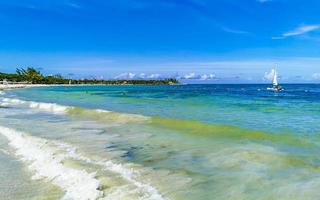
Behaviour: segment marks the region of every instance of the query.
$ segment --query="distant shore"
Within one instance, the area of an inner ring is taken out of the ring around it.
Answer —
[[[173,78],[161,79],[139,79],[117,80],[113,79],[109,80],[99,79],[73,79],[64,77],[60,75],[44,75],[39,71],[32,67],[29,67],[25,69],[21,68],[17,68],[15,73],[10,74],[6,73],[0,73],[0,83],[4,84],[0,88],[13,88],[28,87],[29,85],[34,86],[33,84],[38,84],[46,86],[61,85],[174,85],[179,84],[179,81]]]
[[[62,86],[66,87],[71,86],[117,86],[134,85],[181,85],[180,83],[166,84],[132,84],[128,83],[122,84],[124,83],[118,84],[102,84],[104,83],[98,84],[89,83],[87,84],[22,84],[16,83],[14,84],[0,84],[0,90],[17,89],[22,88],[39,87]]]

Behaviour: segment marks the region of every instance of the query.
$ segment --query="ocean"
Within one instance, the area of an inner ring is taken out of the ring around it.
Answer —
[[[287,84],[283,92],[267,91],[268,85],[172,85],[150,86],[73,86],[39,87],[0,91],[0,200],[7,200],[45,200],[92,200],[99,199],[122,200],[175,200],[274,199],[320,199],[320,161],[319,156],[320,148],[320,85],[312,84]]]

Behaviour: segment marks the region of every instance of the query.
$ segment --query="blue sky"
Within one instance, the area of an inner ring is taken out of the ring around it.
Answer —
[[[320,82],[320,1],[314,0],[305,1],[299,0],[89,0],[8,0],[0,2],[0,71],[13,72],[16,67],[34,66],[40,69],[43,73],[50,74],[60,73],[64,75],[73,74],[74,77],[133,78],[178,77],[184,80],[216,82],[267,82],[265,74],[277,65],[283,82]]]

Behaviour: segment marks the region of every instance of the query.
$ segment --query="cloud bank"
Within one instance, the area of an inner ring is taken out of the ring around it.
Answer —
[[[162,76],[161,74],[150,74],[142,73],[138,74],[130,72],[125,72],[127,73],[122,73],[114,77],[114,79],[119,80],[125,80],[142,79],[146,79],[144,80],[153,79],[157,79],[155,80],[169,78],[169,77]]]
[[[127,73],[122,73],[114,77],[114,79],[119,80],[124,80],[143,79],[147,80],[150,79],[154,79],[158,80],[161,79],[174,78],[180,80],[195,80],[204,81],[211,80],[215,80],[217,79],[216,75],[212,73],[208,74],[197,74],[193,72],[191,73],[187,73],[183,75],[164,75],[156,73],[152,74],[141,73],[139,74],[134,73],[130,72],[125,72]]]

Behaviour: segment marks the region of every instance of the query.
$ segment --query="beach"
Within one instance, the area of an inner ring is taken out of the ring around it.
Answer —
[[[319,199],[317,189],[320,184],[317,161],[320,141],[318,136],[320,118],[315,108],[319,105],[320,89],[318,85],[283,85],[287,89],[281,93],[275,93],[266,89],[267,85],[217,85],[107,86],[69,86],[29,87],[12,90],[4,90],[0,95],[0,177],[3,181],[0,185],[0,199],[75,199],[79,200],[112,199],[177,200],[248,199]]]
[[[24,88],[28,86],[29,85],[23,84],[18,84],[6,85],[0,84],[0,90],[11,89]]]

